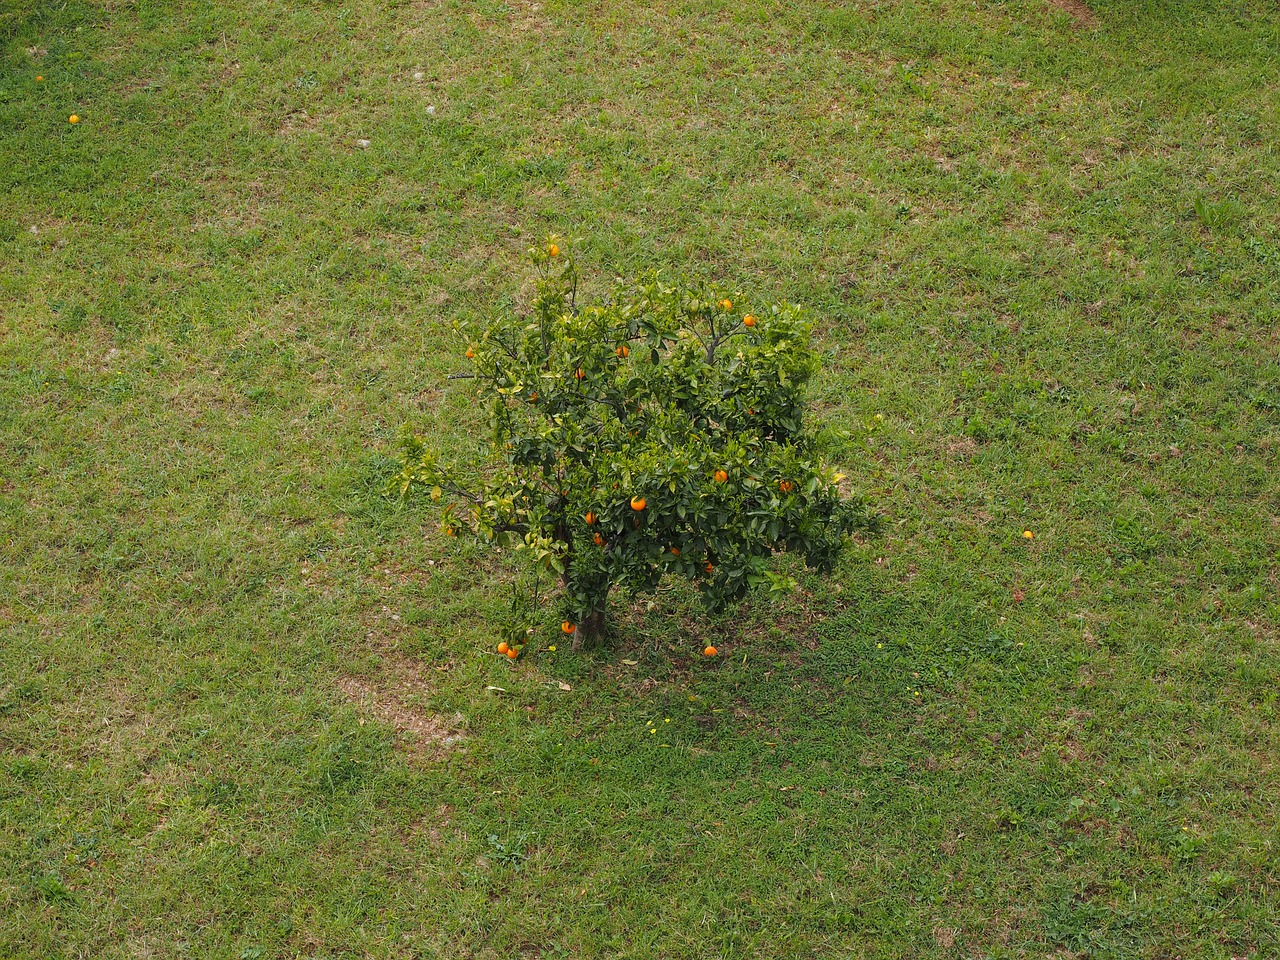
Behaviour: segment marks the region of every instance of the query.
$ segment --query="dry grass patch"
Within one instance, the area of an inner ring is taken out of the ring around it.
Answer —
[[[1089,28],[1097,26],[1098,22],[1096,16],[1090,8],[1080,0],[1046,0],[1050,5],[1070,15],[1078,26]]]
[[[422,760],[438,759],[465,739],[464,720],[459,714],[449,718],[433,713],[412,702],[427,686],[419,665],[405,660],[387,660],[387,675],[376,682],[354,677],[340,677],[336,686],[358,710],[391,727],[401,734],[400,742],[412,757]]]

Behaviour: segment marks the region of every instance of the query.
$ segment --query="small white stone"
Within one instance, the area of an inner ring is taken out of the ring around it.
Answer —
[[[428,105],[426,108],[426,113],[431,116],[435,116],[436,112],[434,105]]]
[[[413,75],[413,80],[420,81],[424,79],[425,75],[422,71],[416,71]]]
[[[366,149],[370,147],[371,141],[367,139],[357,139],[357,146],[362,149]]]

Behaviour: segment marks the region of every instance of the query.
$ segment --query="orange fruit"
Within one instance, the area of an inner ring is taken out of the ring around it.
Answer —
[[[469,347],[465,354],[466,358],[470,359],[474,358],[475,354],[473,349]]]
[[[671,550],[672,555],[677,557],[681,554],[678,548],[672,547]]]
[[[753,327],[757,324],[757,319],[752,315],[748,314],[743,318],[743,322],[744,326],[749,327]]]
[[[633,510],[639,512],[645,510],[646,506],[646,500],[642,497],[637,496],[630,499],[630,505]]]
[[[601,546],[605,543],[601,535],[597,533],[593,538],[594,542],[597,546]]]
[[[40,75],[38,75],[34,78],[36,82],[42,82],[44,78]]]
[[[622,358],[625,358],[629,356],[629,348],[625,345],[620,345],[615,351],[616,355]]]
[[[538,396],[536,392],[533,392],[530,396],[530,402],[536,401]]]
[[[574,376],[576,380],[581,380],[585,377],[585,373],[582,368],[578,368],[575,372]]]
[[[562,632],[566,634],[572,634],[576,628],[574,624],[566,620],[567,621],[562,622],[561,627]]]
[[[781,492],[788,493],[794,488],[792,482],[785,480],[781,480],[778,485]]]
[[[704,656],[708,657],[712,657],[716,656],[718,652],[716,647],[712,645],[709,645],[704,648],[703,652]]]
[[[508,643],[504,642],[499,643],[497,647],[497,652],[500,654],[507,654],[510,648]]]
[[[721,469],[714,472],[714,480],[718,483],[723,483],[727,481],[728,475],[726,471]]]
[[[732,309],[732,302],[727,298],[720,301],[719,306],[726,311]]]
[[[1024,530],[1022,535],[1026,539],[1030,540],[1034,539],[1034,533],[1029,530]]]
[[[711,561],[707,561],[704,565],[704,571],[709,574],[713,572],[715,568],[713,563]]]
[[[513,648],[509,648],[505,654],[508,658],[512,660],[516,659],[519,655],[518,649]]]
[[[553,243],[548,246],[547,251],[550,257],[554,258],[559,256],[559,247]]]
[[[585,522],[589,525],[594,525],[597,521],[597,515],[593,512],[589,511],[584,515]]]
[[[68,117],[68,122],[71,124],[78,124],[80,120],[79,116],[74,114]]]

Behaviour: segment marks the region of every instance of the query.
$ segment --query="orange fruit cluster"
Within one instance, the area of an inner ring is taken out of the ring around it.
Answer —
[[[728,475],[726,471],[722,469],[715,471],[713,476],[716,483],[724,483],[728,480]]]

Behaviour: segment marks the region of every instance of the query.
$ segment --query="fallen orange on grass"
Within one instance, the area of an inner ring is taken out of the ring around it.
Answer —
[[[572,634],[576,628],[574,624],[566,620],[567,621],[562,622],[561,627],[562,632],[566,634]]]
[[[718,652],[716,647],[713,645],[709,645],[704,648],[703,652],[704,656],[708,657],[712,657],[716,656]]]
[[[79,124],[80,120],[79,116],[74,114],[69,116],[68,121],[71,124]]]
[[[509,644],[505,641],[499,643],[497,647],[497,652],[500,654],[507,654],[510,648]]]
[[[516,659],[519,655],[519,651],[514,648],[509,648],[506,652],[507,657],[512,660]]]

